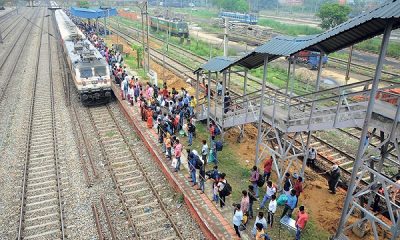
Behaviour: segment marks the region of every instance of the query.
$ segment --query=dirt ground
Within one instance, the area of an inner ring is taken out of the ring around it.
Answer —
[[[310,169],[307,168],[306,173],[306,182],[304,186],[304,191],[300,198],[300,203],[306,207],[310,216],[319,227],[333,234],[335,231],[339,221],[346,192],[340,188],[336,195],[330,194],[327,189],[327,180]],[[245,135],[240,144],[236,143],[239,132],[239,128],[233,128],[226,132],[225,138],[228,143],[237,146],[237,150],[236,152],[242,161],[242,165],[247,168],[251,168],[253,164],[255,156],[255,145],[257,133],[257,128],[250,125],[245,125]],[[165,79],[169,88],[175,87],[177,89],[183,87],[193,94],[196,90],[182,79],[166,69],[165,72]],[[150,68],[156,71],[160,79],[162,75],[163,68],[152,60]],[[124,51],[126,51],[130,54],[136,54],[124,41]],[[116,41],[116,37],[112,36],[107,42]],[[373,236],[367,236],[362,239],[373,239]],[[351,239],[361,239],[355,236],[351,236]]]

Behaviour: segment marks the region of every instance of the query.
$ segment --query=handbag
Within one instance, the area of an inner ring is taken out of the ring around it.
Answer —
[[[171,166],[174,168],[176,168],[177,163],[177,159],[175,158],[173,158]]]

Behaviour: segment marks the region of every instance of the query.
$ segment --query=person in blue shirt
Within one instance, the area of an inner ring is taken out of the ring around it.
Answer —
[[[281,217],[282,219],[286,214],[289,217],[291,217],[291,215],[296,205],[297,199],[296,194],[296,190],[292,189],[290,194],[287,198],[287,202],[286,203],[282,214]]]

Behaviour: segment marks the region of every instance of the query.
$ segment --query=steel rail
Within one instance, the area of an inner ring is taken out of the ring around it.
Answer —
[[[22,188],[21,204],[19,225],[18,228],[18,233],[17,240],[23,239],[24,221],[25,210],[26,202],[26,193],[28,173],[28,167],[30,159],[30,148],[32,139],[33,129],[34,110],[35,106],[36,98],[37,85],[39,73],[40,58],[41,54],[41,46],[43,34],[43,27],[45,19],[43,16],[40,30],[39,47],[36,61],[35,76],[33,85],[33,92],[31,102],[28,124],[27,145],[24,166]],[[61,191],[61,187],[59,171],[60,169],[58,161],[58,153],[56,125],[55,114],[54,97],[53,74],[52,64],[51,47],[50,35],[47,35],[48,39],[48,45],[47,45],[49,57],[49,62],[48,66],[50,79],[49,80],[50,93],[51,115],[51,123],[53,143],[53,151],[55,174],[56,181],[57,187],[57,193],[59,212],[60,227],[61,235],[61,239],[65,239],[65,234],[64,221],[62,201]],[[49,34],[51,22],[48,19],[47,31]]]
[[[92,204],[92,211],[94,216],[96,228],[98,233],[99,239],[100,240],[105,240],[104,235],[102,231],[101,226],[99,215],[96,205],[93,202]]]
[[[31,100],[30,108],[28,116],[29,116],[28,123],[28,128],[26,142],[26,150],[24,166],[23,173],[22,192],[20,210],[20,215],[18,231],[17,239],[19,240],[22,239],[23,224],[24,210],[26,195],[25,197],[26,191],[27,177],[29,157],[30,153],[30,145],[32,133],[33,117],[34,106],[36,91],[36,86],[38,77],[39,67],[39,58],[41,50],[42,34],[43,30],[44,18],[42,20],[39,41],[39,47],[37,56],[36,61],[36,65],[33,84],[33,94]]]
[[[115,240],[117,239],[114,227],[112,224],[109,212],[106,206],[105,201],[103,196],[101,196],[100,199],[101,204],[103,211],[104,211],[107,223],[108,226],[111,234],[112,239]]]
[[[117,181],[114,173],[111,167],[110,161],[107,154],[105,150],[105,147],[102,141],[100,141],[100,135],[95,122],[89,108],[86,108],[86,111],[89,117],[89,120],[92,126],[95,130],[95,134],[99,142],[101,152],[107,163],[106,165],[112,179],[114,187],[115,188],[123,206],[126,214],[127,215],[128,225],[132,228],[133,232],[133,234],[132,239],[137,238],[141,239],[140,238],[137,228],[137,227],[133,221],[132,218],[131,214],[127,206],[125,197],[124,196]],[[78,117],[78,121],[80,121]]]
[[[148,177],[144,168],[141,161],[138,159],[137,154],[131,147],[126,136],[121,128],[109,106],[110,105],[107,105],[107,109],[117,128],[120,134],[123,138],[123,140],[128,148],[128,149],[143,175],[146,181],[149,185],[153,194],[157,199],[158,202],[163,211],[172,225],[179,238],[179,239],[184,240],[184,238],[176,225],[172,219],[172,218],[169,212],[161,198],[161,197],[158,193],[149,177]]]
[[[23,52],[23,51],[27,45],[28,40],[31,32],[34,27],[30,24],[26,24],[23,29],[19,34],[17,39],[9,50],[5,57],[3,57],[3,60],[0,65],[0,71],[2,71],[5,65],[14,49],[19,49],[19,52],[17,52],[17,56],[13,62],[12,67],[10,73],[6,76],[4,78],[6,82],[1,85],[5,86],[3,87],[1,92],[0,93],[0,105],[4,99],[7,90],[15,71],[19,65],[17,64],[20,59]],[[17,48],[17,44],[20,43],[19,40],[23,34],[24,33],[26,33],[25,29],[30,25],[31,27],[27,33],[25,38],[23,39],[23,43],[22,47]],[[32,13],[31,20],[34,16],[38,14],[38,10],[36,10],[33,15]]]

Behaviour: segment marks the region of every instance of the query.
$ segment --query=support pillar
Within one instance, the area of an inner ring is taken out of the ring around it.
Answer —
[[[308,130],[306,146],[306,153],[304,154],[304,158],[302,163],[302,167],[300,175],[301,175],[303,179],[305,179],[304,175],[305,171],[305,169],[308,157],[309,149],[309,147],[311,139],[312,132],[310,129],[310,127],[314,110],[315,110],[315,104],[317,91],[318,93],[320,88],[320,83],[322,68],[322,61],[324,53],[323,51],[320,51],[317,76],[315,89],[315,93],[313,95],[313,100],[311,108],[311,110],[308,123]]]
[[[353,198],[353,193],[355,189],[357,176],[358,171],[363,161],[363,154],[364,144],[368,131],[369,122],[371,118],[374,104],[375,104],[375,97],[378,89],[378,85],[381,77],[381,73],[386,53],[393,24],[393,20],[390,20],[387,24],[384,33],[381,44],[381,50],[379,55],[376,69],[374,78],[372,84],[365,119],[363,124],[363,128],[357,153],[354,164],[350,181],[343,208],[341,217],[339,222],[338,227],[333,239],[339,239],[344,233],[344,228],[347,221],[347,216],[350,209],[350,203]]]
[[[196,91],[195,96],[197,102],[199,99],[199,81],[200,75],[199,77],[200,72],[201,71],[197,72],[196,77]]]
[[[268,59],[268,55],[264,57],[263,77],[261,93],[260,106],[258,124],[258,131],[256,147],[255,162],[255,166],[257,166],[259,162],[259,158],[262,156],[259,156],[260,145],[262,140],[262,124],[263,114],[264,96],[266,85],[267,75]]]
[[[207,128],[209,127],[210,121],[210,111],[211,103],[210,105],[211,97],[210,98],[211,91],[210,87],[211,81],[211,71],[209,71],[208,74],[208,85],[207,92],[208,90],[207,95]]]

